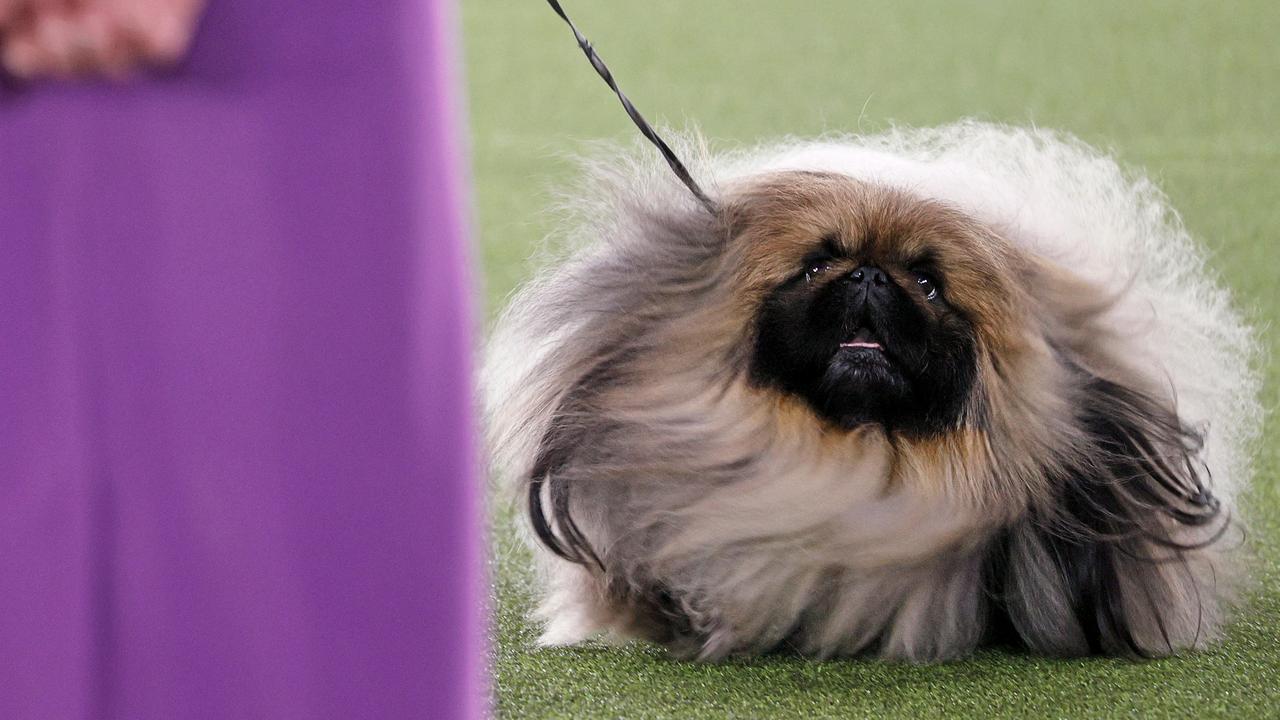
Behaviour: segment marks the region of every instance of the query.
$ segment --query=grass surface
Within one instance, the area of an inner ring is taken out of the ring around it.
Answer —
[[[1144,168],[1165,189],[1236,294],[1238,303],[1262,329],[1267,355],[1280,357],[1274,324],[1280,313],[1280,8],[1277,2],[966,2],[673,0],[639,2],[568,0],[570,12],[614,69],[627,92],[652,119],[678,125],[692,119],[721,147],[782,136],[943,123],[965,117],[1064,129],[1113,152],[1127,165]],[[1147,663],[1105,659],[1058,661],[994,651],[944,666],[916,666],[861,660],[818,663],[785,658],[707,665],[674,662],[649,645],[542,650],[532,647],[527,558],[500,521],[494,540],[496,709],[501,717],[886,717],[1280,717],[1280,513],[1278,431],[1271,423],[1258,450],[1254,490],[1244,499],[1258,562],[1251,602],[1231,626],[1227,642],[1213,651]],[[528,258],[551,228],[549,191],[572,170],[563,157],[587,140],[632,138],[627,119],[586,64],[566,29],[540,0],[463,0],[476,196],[490,317],[531,269]],[[1280,405],[1280,374],[1271,362],[1263,402],[1270,411]]]

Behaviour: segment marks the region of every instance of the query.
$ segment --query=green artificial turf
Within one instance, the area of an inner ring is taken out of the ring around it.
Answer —
[[[722,148],[788,135],[942,123],[967,117],[1063,129],[1114,152],[1126,165],[1143,168],[1164,188],[1258,327],[1268,356],[1276,356],[1280,285],[1280,2],[1203,2],[851,1],[675,0],[565,0],[569,10],[617,74],[629,95],[653,119],[679,125],[693,121]],[[1280,717],[1280,513],[1278,431],[1271,422],[1258,449],[1254,490],[1244,499],[1257,566],[1250,603],[1231,626],[1225,643],[1212,651],[1152,662],[1099,659],[1062,661],[987,650],[964,662],[921,667],[865,660],[817,662],[782,657],[708,665],[675,662],[646,645],[540,650],[532,646],[536,630],[524,617],[530,607],[528,561],[499,511],[493,542],[495,704],[500,717],[887,717]],[[565,156],[592,139],[630,139],[635,135],[619,106],[589,68],[563,25],[540,0],[462,0],[476,203],[489,318],[532,267],[529,257],[555,224],[547,210],[553,189],[573,172]],[[1263,403],[1274,410],[1280,395],[1276,362],[1269,362]]]

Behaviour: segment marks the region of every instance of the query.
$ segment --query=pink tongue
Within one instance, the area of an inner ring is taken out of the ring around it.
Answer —
[[[864,348],[881,349],[881,345],[877,342],[871,339],[871,334],[866,328],[860,328],[849,342],[842,343],[840,347],[857,348]]]

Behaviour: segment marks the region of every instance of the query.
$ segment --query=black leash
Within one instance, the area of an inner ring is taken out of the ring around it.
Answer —
[[[588,39],[580,32],[569,18],[557,0],[546,0],[552,9],[566,22],[572,31],[580,47],[596,71],[616,94],[627,113],[644,136],[657,147],[672,170],[707,210],[713,214],[717,214],[717,209],[714,203],[700,187],[675,153],[644,118],[631,102],[619,88],[609,69],[595,51]]]

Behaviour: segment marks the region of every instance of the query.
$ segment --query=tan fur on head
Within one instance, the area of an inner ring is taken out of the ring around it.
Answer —
[[[721,162],[715,218],[651,171],[599,173],[586,229],[591,242],[517,295],[493,336],[484,380],[495,463],[528,505],[546,585],[544,642],[565,645],[599,633],[650,638],[683,655],[710,658],[789,647],[817,656],[869,652],[916,661],[963,656],[985,639],[1015,640],[1043,653],[1162,653],[1206,643],[1221,624],[1231,574],[1215,540],[1228,521],[1233,486],[1256,415],[1217,410],[1230,402],[1254,404],[1247,330],[1202,278],[1181,292],[1130,267],[1128,277],[1108,277],[1091,261],[1069,262],[1052,251],[1055,233],[1075,229],[1074,202],[1111,216],[1117,238],[1133,223],[1131,199],[1147,189],[1116,176],[1102,208],[1076,175],[1094,172],[1095,155],[1051,139],[1026,147],[1023,133],[982,126],[954,128],[951,149],[981,146],[965,170],[934,138],[898,139],[893,153],[875,150],[884,139],[857,139],[842,150],[804,147]],[[755,364],[762,308],[824,242],[838,251],[822,272],[843,278],[861,263],[881,269],[899,287],[909,286],[921,257],[945,275],[946,305],[913,299],[920,316],[972,338],[974,375],[957,416],[920,433],[875,423],[844,427],[792,392],[761,378]],[[1212,353],[1219,372],[1238,381],[1226,400],[1200,388],[1160,334],[1189,327],[1230,339]],[[1044,160],[1063,177],[1051,199],[1018,195],[1045,189],[1001,181],[989,162],[1019,154]],[[1141,241],[1182,254],[1185,233],[1175,225],[1155,225]],[[1237,432],[1225,440],[1199,426],[1216,421]],[[1028,223],[1019,213],[1039,210],[1046,224]],[[1096,234],[1073,242],[1111,241]]]
[[[969,413],[988,415],[983,422],[971,421],[952,435],[928,441],[903,443],[898,449],[895,473],[904,482],[937,476],[937,490],[978,505],[990,504],[984,494],[1001,493],[1000,506],[1017,509],[1021,499],[1039,491],[1036,477],[1020,478],[1007,488],[986,487],[1001,480],[987,468],[997,460],[990,453],[1007,451],[1005,447],[992,448],[987,423],[1000,425],[997,442],[1015,446],[1018,457],[1033,453],[1055,442],[1048,437],[1070,428],[1069,409],[1053,400],[1063,394],[1043,335],[1027,331],[1034,300],[1022,283],[1036,275],[1035,263],[993,231],[949,206],[830,173],[782,172],[749,179],[730,191],[726,212],[735,230],[725,256],[734,267],[739,287],[733,294],[745,304],[738,325],[748,330],[765,293],[784,281],[820,237],[837,236],[848,254],[876,264],[902,285],[912,258],[929,255],[948,272],[950,304],[973,322],[978,333],[981,376]],[[935,308],[915,297],[926,313],[937,313]],[[853,268],[853,260],[842,260],[834,269]],[[749,346],[749,338],[740,338],[739,347]]]

